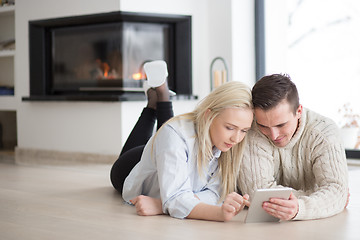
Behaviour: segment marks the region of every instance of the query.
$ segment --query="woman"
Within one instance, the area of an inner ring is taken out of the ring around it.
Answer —
[[[164,123],[166,118],[172,116],[172,107],[169,97],[166,80],[161,86],[148,90],[148,105],[144,110],[125,145],[120,157],[115,163],[111,172],[111,179],[115,188],[122,193],[124,200],[135,205],[139,215],[153,215],[165,213],[173,217],[225,221],[230,220],[244,208],[248,195],[242,196],[234,192],[236,188],[236,177],[239,171],[246,132],[250,129],[253,117],[250,88],[239,82],[231,82],[224,84],[216,89],[203,99],[193,112],[174,117],[168,121],[151,137],[152,130],[157,115],[158,127]],[[142,142],[146,147],[139,145],[139,137],[146,135]],[[121,184],[126,176],[125,185]],[[130,161],[134,162],[125,168]],[[153,104],[156,97],[157,104]]]

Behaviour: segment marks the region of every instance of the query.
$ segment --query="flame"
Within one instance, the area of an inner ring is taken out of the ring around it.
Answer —
[[[101,75],[97,77],[103,79],[107,79],[109,75],[110,67],[108,63],[107,62],[103,62],[99,59],[96,59],[96,62],[100,71],[101,71]]]
[[[135,80],[139,80],[143,79],[143,77],[142,73],[139,72],[137,73],[132,74],[132,78]]]
[[[104,74],[104,77],[107,78],[108,77],[108,73],[110,69],[110,67],[108,63],[104,62],[102,65],[103,70]]]

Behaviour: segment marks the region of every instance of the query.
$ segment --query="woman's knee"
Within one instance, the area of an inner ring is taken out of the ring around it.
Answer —
[[[123,177],[121,173],[121,166],[119,163],[119,158],[113,165],[110,172],[110,179],[112,184],[115,189],[121,193],[122,191],[123,183],[126,177],[123,180]]]
[[[115,189],[119,191],[120,192],[122,192],[123,185],[126,178],[130,173],[131,171],[140,160],[144,147],[145,146],[140,146],[129,150],[123,154],[116,160],[111,169],[110,174],[110,178],[111,182]]]

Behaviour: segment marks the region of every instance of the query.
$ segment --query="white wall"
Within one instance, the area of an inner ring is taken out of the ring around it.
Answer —
[[[115,0],[108,1],[104,4],[94,0],[81,1],[65,0],[60,2],[53,0],[21,0],[16,2],[16,15],[15,20],[16,28],[15,32],[16,39],[15,86],[16,96],[19,100],[17,111],[18,143],[18,148],[29,148],[49,150],[111,154],[118,152],[121,138],[120,126],[119,122],[121,118],[121,103],[86,102],[21,102],[21,96],[29,96],[29,76],[28,21],[42,19],[67,16],[97,13],[119,10],[119,2]]]
[[[237,76],[236,80],[240,80],[251,85],[255,82],[253,30],[253,1],[219,0],[151,0],[111,0],[105,1],[85,0],[65,0],[60,2],[53,0],[17,0],[16,5],[16,61],[15,65],[16,75],[16,97],[18,101],[17,113],[18,139],[18,147],[69,152],[77,152],[107,154],[118,154],[122,144],[125,140],[145,103],[145,102],[22,102],[20,97],[29,95],[29,88],[28,21],[33,20],[58,17],[117,11],[128,11],[175,14],[184,14],[192,16],[192,48],[193,94],[203,98],[210,90],[209,75],[210,61],[216,56],[222,56],[227,59],[231,76]],[[191,110],[195,105],[197,101],[174,101],[175,115]],[[231,22],[240,17],[241,21],[235,24]],[[235,35],[231,32],[238,29]],[[235,48],[242,53],[234,52]],[[233,18],[234,14],[238,16]],[[233,63],[237,64],[233,67]]]
[[[231,55],[232,63],[231,67],[232,71],[232,79],[236,81],[240,81],[245,83],[251,87],[253,86],[256,80],[255,63],[255,16],[254,1],[244,1],[232,0],[231,13],[231,27],[228,31],[230,32],[232,36]]]

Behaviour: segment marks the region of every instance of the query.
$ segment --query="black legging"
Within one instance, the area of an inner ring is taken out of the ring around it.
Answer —
[[[146,144],[151,137],[153,133],[154,126],[157,119],[157,129],[159,129],[162,125],[164,123],[172,117],[173,117],[173,113],[172,102],[157,102],[157,110],[149,108],[144,108],[138,120],[129,136],[124,145],[119,157],[112,167],[110,174],[110,177],[113,187],[121,193],[122,193],[123,185],[126,178],[135,165],[140,161],[143,150]]]

